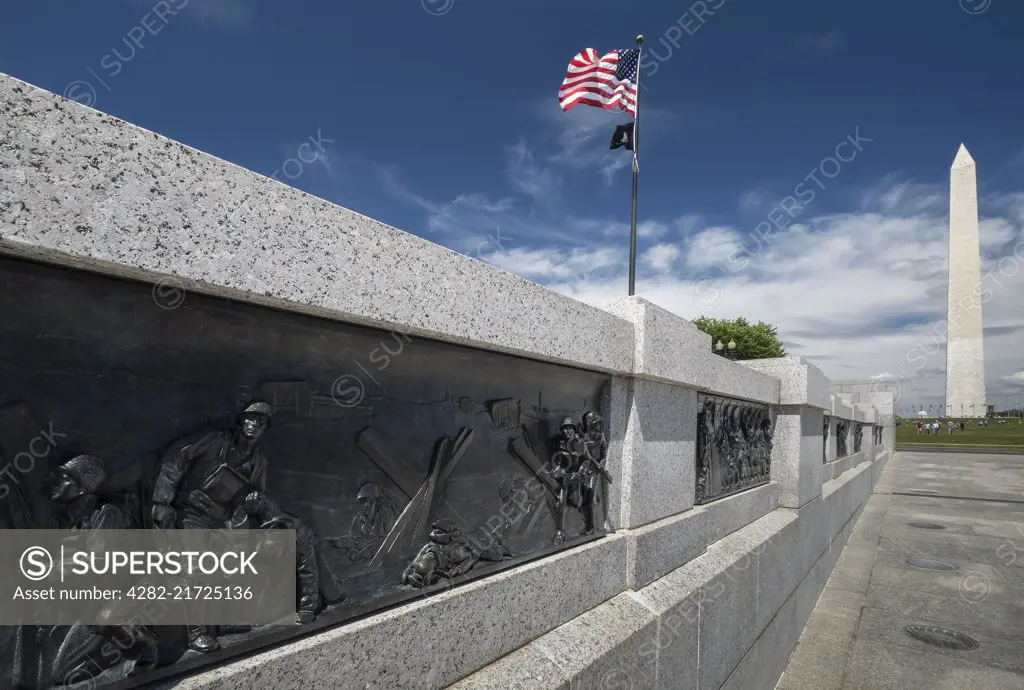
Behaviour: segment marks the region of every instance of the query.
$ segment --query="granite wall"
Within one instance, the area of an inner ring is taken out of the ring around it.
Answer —
[[[380,688],[770,688],[774,685],[893,447],[891,400],[845,400],[817,367],[800,357],[734,363],[712,353],[711,339],[687,321],[638,297],[623,298],[602,308],[586,305],[391,227],[0,74],[0,254],[23,261],[149,283],[156,301],[171,296],[180,305],[204,296],[399,332],[415,337],[570,367],[610,378],[605,400],[611,483],[606,505],[608,536],[195,674],[166,681],[167,688],[347,687]],[[698,506],[696,492],[698,399],[706,393],[767,407],[774,421],[769,482]],[[839,459],[821,434],[825,415],[831,420],[864,425],[864,447]],[[871,444],[874,424],[884,427],[882,446]]]

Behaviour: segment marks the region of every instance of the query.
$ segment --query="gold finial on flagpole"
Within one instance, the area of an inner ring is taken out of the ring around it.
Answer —
[[[642,44],[644,40],[644,36],[642,34],[638,34],[640,35],[637,35],[635,40],[638,45]]]

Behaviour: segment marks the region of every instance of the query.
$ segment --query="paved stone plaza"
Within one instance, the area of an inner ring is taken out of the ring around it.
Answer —
[[[879,480],[777,686],[779,690],[847,688],[1016,689],[1024,688],[1024,456],[898,452]],[[949,650],[917,641],[903,631],[911,625],[936,626],[966,634],[981,643],[973,650]],[[957,567],[953,570],[929,570],[908,565],[907,559],[931,559]],[[912,527],[908,523],[940,524],[944,529]]]

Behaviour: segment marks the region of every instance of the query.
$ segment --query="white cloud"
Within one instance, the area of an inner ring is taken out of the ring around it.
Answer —
[[[772,209],[775,205],[777,200],[769,196],[767,189],[761,188],[757,188],[748,190],[740,195],[738,202],[739,208],[741,212],[748,216],[757,216],[762,217]]]
[[[533,104],[529,111],[532,117],[540,120],[553,130],[552,140],[546,160],[552,165],[581,172],[596,172],[608,186],[613,185],[620,174],[631,170],[632,153],[624,149],[609,150],[609,145],[616,126],[630,122],[630,116],[623,111],[579,106],[563,112],[554,99],[544,99]],[[644,150],[670,129],[676,126],[678,117],[675,113],[658,108],[643,107],[643,118],[639,133],[639,153],[642,160]]]
[[[884,178],[875,186],[867,191],[863,196],[864,210],[906,216],[911,216],[920,214],[931,215],[942,213],[948,210],[948,191],[940,185],[916,182],[909,180],[900,180],[895,174]]]
[[[942,186],[889,177],[862,194],[860,207],[850,212],[813,216],[806,212],[786,229],[757,238],[747,229],[706,222],[707,216],[692,209],[674,218],[644,218],[637,230],[640,237],[637,294],[685,318],[741,316],[774,324],[792,353],[807,357],[835,381],[867,378],[885,371],[901,380],[900,406],[939,404],[944,396],[946,291],[948,238],[948,194]],[[594,305],[622,296],[627,288],[629,223],[624,220],[560,213],[556,194],[542,212],[512,199],[465,193],[446,203],[437,203],[414,194],[385,172],[381,177],[392,194],[422,208],[436,240],[475,257],[474,249],[497,227],[515,241],[484,257],[489,263]],[[984,284],[987,296],[984,307],[987,394],[991,404],[1008,405],[1024,394],[1017,377],[1024,368],[1024,257],[1024,191],[982,195],[980,228],[983,271],[992,271]],[[557,153],[543,160],[533,155],[523,140],[510,150],[510,179],[518,192],[535,201],[550,181],[546,172],[597,165],[597,138],[611,135],[616,114],[581,108],[558,116],[576,115],[575,120],[559,119],[560,144]],[[761,204],[752,191],[739,200],[750,211]]]
[[[645,251],[640,260],[646,264],[656,272],[660,273],[667,271],[681,254],[679,247],[672,244],[658,244]]]
[[[517,190],[531,198],[540,200],[546,198],[555,193],[558,183],[558,178],[552,170],[543,167],[537,163],[525,139],[521,139],[518,143],[508,149],[507,173],[513,185]]]
[[[690,238],[686,260],[686,264],[694,268],[709,268],[727,263],[732,256],[742,249],[737,232],[731,228],[721,227],[711,227],[703,230]]]
[[[864,379],[886,371],[902,379],[900,405],[940,403],[944,393],[947,223],[946,214],[924,215],[919,212],[908,216],[882,213],[843,214],[814,218],[786,229],[739,262],[727,261],[740,236],[733,228],[710,227],[693,236],[690,242],[656,245],[660,255],[676,246],[686,266],[702,269],[688,275],[666,272],[667,265],[650,265],[658,273],[639,277],[636,293],[690,320],[702,314],[717,317],[742,316],[775,324],[794,354],[808,357],[834,380]],[[1005,217],[983,219],[983,244],[995,251],[983,269],[995,271],[983,282],[991,297],[984,303],[986,371],[989,403],[1008,404],[1022,393],[1019,380],[1024,358],[1024,305],[1018,297],[1024,293],[1024,227],[1019,221]],[[551,286],[592,304],[614,298],[624,281],[582,280]],[[922,207],[904,197],[906,208]],[[758,248],[747,238],[743,238],[748,250]]]
[[[488,257],[488,261],[498,267],[520,276],[539,281],[563,281],[586,280],[588,276],[604,269],[621,266],[623,260],[622,253],[612,248],[605,247],[594,249],[574,249],[567,251],[552,249],[522,249],[518,248],[500,252]]]

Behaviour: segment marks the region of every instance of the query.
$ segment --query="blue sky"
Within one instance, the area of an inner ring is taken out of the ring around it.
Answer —
[[[256,0],[115,0],[81,3],[35,0],[6,6],[0,37],[0,70],[258,172],[393,225],[594,303],[625,293],[630,191],[629,154],[607,149],[613,127],[630,117],[583,106],[561,113],[555,97],[569,58],[587,46],[602,52],[632,46],[637,31],[646,34],[641,100],[640,259],[638,293],[686,317],[743,315],[777,324],[792,353],[810,357],[836,380],[891,373],[902,380],[903,404],[940,401],[945,354],[936,350],[922,367],[909,351],[926,344],[945,309],[945,242],[949,165],[963,141],[978,164],[985,263],[1005,272],[985,310],[989,396],[1004,404],[1024,397],[1024,308],[1013,298],[1024,274],[1005,262],[1024,237],[1024,76],[1019,67],[1024,4],[1007,0],[866,0],[842,2],[711,0],[703,3],[582,1],[387,0],[345,3]],[[822,170],[814,196],[754,251],[748,236],[815,170]],[[314,163],[281,169],[310,136],[323,144]],[[837,166],[824,162],[851,135],[861,143]],[[747,249],[744,266],[721,266],[737,243]]]

